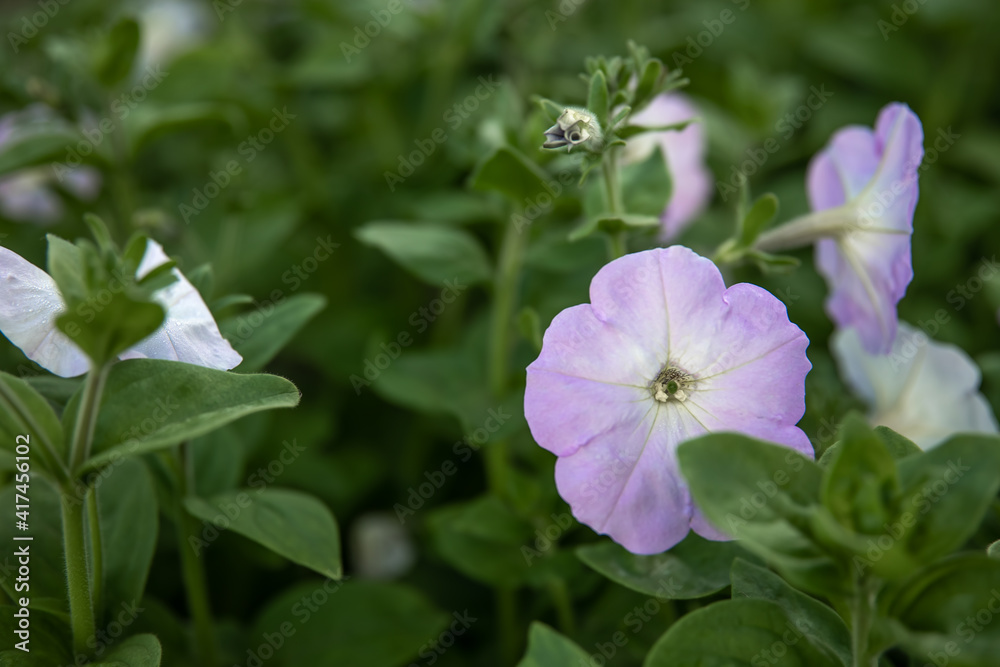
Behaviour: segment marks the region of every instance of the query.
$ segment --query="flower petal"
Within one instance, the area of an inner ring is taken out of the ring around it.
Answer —
[[[736,430],[761,439],[784,444],[812,457],[813,451],[807,436],[795,426],[805,412],[804,382],[811,365],[805,353],[809,341],[801,330],[789,321],[784,304],[762,288],[748,284],[737,284],[726,290],[725,299],[729,307],[719,324],[719,339],[726,341],[727,347],[710,367],[695,372],[696,384],[684,406],[711,431]]]
[[[672,196],[662,216],[662,241],[668,241],[675,237],[703,212],[711,198],[712,190],[712,176],[705,164],[706,139],[703,126],[699,123],[692,123],[682,130],[644,133],[632,138],[625,149],[625,162],[640,162],[651,154],[657,145],[661,148],[666,160],[672,183]],[[695,118],[699,112],[688,97],[680,93],[672,92],[655,97],[647,107],[631,117],[630,123],[641,126],[655,126],[675,124]]]
[[[655,404],[651,400],[646,416],[639,422],[623,423],[615,430],[602,435],[570,456],[560,457],[556,464],[555,476],[559,494],[570,504],[574,516],[600,533],[609,535],[632,553],[651,554],[663,552],[682,540],[690,530],[691,500],[678,468],[675,451],[681,441],[704,434],[705,430],[683,410],[674,405]]]
[[[60,377],[72,377],[87,372],[89,368],[89,361],[83,352],[72,343],[70,339],[55,328],[55,319],[65,308],[65,304],[52,278],[46,273],[9,249],[0,247],[0,331],[31,360]]]
[[[874,132],[861,127],[848,127],[835,134],[828,147],[818,154],[810,164],[807,180],[810,201],[814,210],[824,210],[850,202],[860,228],[838,239],[824,239],[816,243],[816,267],[831,286],[831,295],[825,307],[840,328],[856,327],[866,349],[873,353],[887,353],[896,335],[896,307],[913,276],[910,252],[913,216],[918,197],[918,168],[923,155],[921,122],[906,105],[895,103],[886,106],[879,114]]]
[[[979,392],[981,377],[978,367],[961,349],[953,345],[937,342],[905,323],[900,323],[899,333],[889,355],[871,355],[864,350],[853,331],[838,332],[834,338],[832,349],[845,379],[872,407],[871,422],[892,428],[925,449],[936,446],[956,433],[967,432],[998,433],[998,427],[996,419],[986,400]]]
[[[238,365],[243,359],[222,336],[210,311],[195,288],[176,268],[172,272],[176,278],[175,282],[154,294],[154,298],[166,311],[166,318],[162,326],[154,333],[121,355],[121,359],[144,358],[175,360],[221,370],[228,370]],[[141,279],[156,267],[166,262],[168,258],[159,244],[150,239],[142,261],[137,271],[137,277]]]

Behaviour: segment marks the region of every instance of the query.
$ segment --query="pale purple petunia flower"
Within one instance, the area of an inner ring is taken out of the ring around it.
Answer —
[[[889,355],[871,355],[864,350],[855,329],[837,331],[832,340],[831,349],[845,380],[870,407],[869,420],[874,425],[884,425],[910,439],[922,449],[934,447],[957,433],[969,432],[998,433],[998,425],[989,403],[979,391],[981,376],[979,369],[966,353],[954,345],[937,342],[904,322],[900,322],[897,336]]]
[[[69,338],[55,327],[55,319],[67,307],[53,279],[45,272],[7,248],[0,247],[0,331],[30,359],[60,377],[73,377],[89,371],[90,360]],[[123,359],[144,358],[175,360],[227,371],[242,362],[242,358],[221,335],[212,315],[194,286],[176,268],[171,271],[177,280],[171,284],[155,292],[152,297],[166,310],[166,319],[158,330],[119,356]],[[148,240],[146,251],[136,274],[140,278],[168,260],[161,246],[153,240]]]
[[[808,167],[807,186],[811,207],[817,211],[841,212],[852,224],[852,230],[816,242],[816,266],[830,285],[831,293],[826,305],[828,312],[839,328],[855,327],[866,350],[876,354],[888,353],[896,336],[897,320],[896,307],[913,276],[910,245],[914,212],[918,197],[918,169],[923,156],[923,133],[920,120],[905,104],[893,103],[882,108],[873,130],[859,126],[849,126],[837,132],[824,150],[815,156]]]
[[[674,238],[704,211],[712,196],[712,177],[705,163],[706,140],[703,126],[695,121],[682,130],[641,133],[631,138],[623,150],[623,163],[638,163],[648,158],[656,148],[660,148],[665,158],[672,183],[672,195],[661,217],[662,226],[661,237],[665,242]],[[697,109],[688,97],[678,92],[668,92],[655,97],[648,106],[629,118],[630,124],[648,127],[676,124],[693,119],[698,115]]]
[[[795,425],[804,413],[804,379],[811,366],[804,352],[809,342],[802,331],[788,320],[784,304],[764,289],[741,283],[727,289],[715,264],[682,246],[629,254],[603,267],[590,284],[591,303],[568,308],[555,317],[545,334],[541,355],[528,367],[524,413],[536,442],[559,457],[555,469],[557,487],[578,520],[611,537],[635,554],[661,553],[680,541],[692,529],[708,539],[728,539],[708,523],[693,503],[676,461],[676,449],[681,442],[711,431],[738,431],[813,455],[808,437]]]

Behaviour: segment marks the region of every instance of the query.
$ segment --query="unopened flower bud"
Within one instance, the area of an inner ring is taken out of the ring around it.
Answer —
[[[577,146],[592,152],[599,152],[603,145],[603,137],[599,122],[594,114],[584,108],[566,108],[559,117],[554,125],[544,132],[546,140],[543,144],[543,148],[555,149],[567,146],[567,152],[571,152]]]

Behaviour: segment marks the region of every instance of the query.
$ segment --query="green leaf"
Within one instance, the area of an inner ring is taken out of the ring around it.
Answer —
[[[658,88],[662,82],[664,71],[664,65],[657,59],[649,59],[642,65],[642,70],[634,95],[634,105],[639,106],[651,99],[658,92]]]
[[[472,284],[489,280],[492,275],[492,269],[487,255],[479,241],[467,231],[451,226],[380,221],[366,224],[355,232],[355,236],[365,244],[378,248],[403,267],[429,284],[437,286],[451,282]]]
[[[140,41],[140,29],[138,24],[133,18],[124,18],[113,26],[107,38],[101,41],[101,47],[96,56],[95,73],[100,81],[107,87],[112,87],[126,78],[131,72]]]
[[[7,521],[0,522],[0,540],[7,545],[19,544],[12,538],[27,536],[34,538],[30,541],[31,559],[30,599],[32,608],[36,602],[41,603],[47,598],[60,600],[62,605],[61,611],[66,611],[66,581],[61,514],[61,500],[56,490],[40,476],[32,476],[29,490],[30,506],[27,532],[16,529],[13,513],[17,491],[13,485],[6,486],[0,492],[0,507],[10,508]],[[23,596],[23,592],[15,591],[18,566],[17,558],[14,554],[14,546],[0,554],[0,584],[10,599],[15,600]]]
[[[54,126],[43,131],[34,131],[28,135],[4,145],[0,153],[0,176],[26,168],[66,160],[71,147],[76,145],[82,139],[79,134],[71,131],[67,128]]]
[[[775,255],[754,249],[746,251],[746,256],[752,260],[762,272],[766,274],[775,273],[787,273],[797,268],[800,264],[799,258],[787,255]]]
[[[126,117],[125,122],[130,139],[130,148],[134,153],[155,139],[171,133],[190,129],[194,130],[200,128],[231,131],[235,136],[245,131],[247,123],[245,115],[238,106],[211,102],[185,102],[168,106],[140,105]]]
[[[835,657],[839,663],[846,666],[852,663],[850,632],[841,617],[832,609],[813,598],[794,589],[777,575],[765,569],[738,558],[733,564],[732,571],[733,600],[747,598],[767,600],[780,606],[791,620],[807,622],[809,627],[806,640],[830,657]]]
[[[496,496],[485,496],[478,499],[437,509],[429,514],[427,522],[435,548],[450,565],[470,578],[491,585],[511,588],[522,583],[538,549],[532,547],[532,532],[530,526],[516,516]],[[522,547],[528,548],[528,552],[522,552]]]
[[[492,190],[504,194],[517,206],[524,206],[527,202],[534,201],[540,195],[550,193],[546,185],[551,179],[546,172],[515,148],[508,146],[501,146],[482,160],[478,165],[472,177],[472,188],[484,191]]]
[[[819,495],[822,469],[813,461],[788,448],[736,434],[714,433],[681,444],[678,450],[680,465],[695,501],[713,525],[742,540],[745,547],[779,568],[783,576],[797,587],[817,594],[840,595],[851,589],[848,573],[817,546],[810,519],[819,511]]]
[[[332,579],[339,579],[342,575],[340,539],[337,524],[331,512],[321,501],[307,494],[292,490],[273,488],[239,490],[219,495],[207,500],[191,497],[185,499],[185,507],[197,518],[234,531],[270,549],[276,553]]]
[[[144,463],[138,459],[121,459],[119,465],[103,470],[96,490],[98,502],[104,562],[103,576],[105,609],[110,617],[116,617],[124,608],[141,601],[156,547],[158,531],[157,499],[153,479]]]
[[[899,491],[895,463],[881,440],[871,430],[862,416],[857,413],[852,413],[846,416],[839,433],[840,444],[835,457],[824,471],[821,495],[823,504],[829,509],[834,518],[852,532],[871,535],[880,533],[891,518],[893,510],[889,505]]]
[[[647,126],[629,125],[616,131],[617,136],[622,139],[628,139],[643,133],[652,132],[681,131],[696,121],[693,119],[670,124],[651,126]]]
[[[751,247],[759,235],[774,218],[778,210],[778,199],[773,193],[767,193],[758,198],[753,204],[742,221],[739,232],[739,244],[745,247]]]
[[[587,109],[593,113],[602,127],[606,127],[609,111],[609,94],[607,80],[604,74],[601,70],[596,70],[590,78]]]
[[[900,483],[903,489],[903,512],[916,521],[908,540],[908,550],[920,561],[930,563],[962,547],[977,529],[984,515],[1000,489],[1000,437],[985,435],[957,435],[946,442],[922,454],[908,457],[898,462]]]
[[[60,422],[48,401],[33,388],[28,382],[6,373],[0,372],[0,448],[15,454],[17,444],[27,444],[33,457],[32,466],[38,465],[49,470],[54,463],[42,448],[42,441],[46,442],[60,456],[65,456],[64,436]]]
[[[665,209],[671,197],[672,183],[664,156],[658,145],[650,156],[642,162],[625,166],[621,171],[622,191],[622,200],[627,213],[635,215],[649,216],[659,218]]]
[[[519,313],[517,317],[518,328],[523,337],[530,342],[536,351],[540,351],[542,346],[542,332],[540,320],[538,313],[533,307],[525,306]]]
[[[79,247],[63,239],[52,234],[47,234],[47,270],[66,301],[84,301],[88,295],[88,283],[87,274],[83,252]]]
[[[910,440],[892,430],[885,426],[875,426],[874,431],[875,435],[880,439],[894,460],[899,460],[911,455],[923,453],[922,450]]]
[[[56,319],[56,327],[71,339],[92,361],[95,366],[99,366],[116,357],[155,332],[164,322],[165,312],[162,306],[155,302],[137,299],[129,294],[129,290],[121,291],[103,290],[109,297],[107,304],[99,308],[86,304],[68,310]]]
[[[284,636],[284,645],[268,663],[269,667],[298,667],[306,665],[363,665],[367,667],[398,667],[417,657],[418,651],[436,637],[449,623],[453,623],[457,640],[479,621],[475,610],[457,609],[453,615],[445,614],[430,603],[422,593],[401,584],[366,581],[328,582],[303,584],[286,591],[270,603],[258,620],[251,636],[278,633]],[[312,603],[308,606],[302,603],[303,598]]]
[[[578,241],[600,231],[611,233],[633,229],[655,229],[660,227],[661,219],[657,216],[626,214],[615,215],[611,214],[603,214],[598,216],[588,218],[578,227],[569,234],[568,239],[572,242]]]
[[[1000,623],[996,617],[1000,610],[1000,562],[981,553],[974,553],[948,558],[919,573],[896,588],[893,595],[887,595],[882,607],[888,616],[899,619],[906,629],[901,638],[904,648],[913,656],[923,660],[932,655],[943,655],[950,667],[985,667],[993,665],[1000,650]]]
[[[561,105],[549,99],[536,95],[532,97],[532,101],[536,102],[551,122],[555,122],[566,109],[565,105]]]
[[[590,656],[580,647],[575,643],[541,622],[536,621],[531,624],[529,634],[527,652],[516,667],[577,667],[590,664]]]
[[[270,375],[240,375],[175,361],[136,359],[114,364],[108,378],[95,431],[95,455],[83,465],[83,471],[94,469],[125,457],[156,451],[205,434],[246,415],[264,410],[293,407],[298,404],[299,394],[294,385],[283,378]],[[80,397],[78,392],[67,407],[65,420],[71,424],[75,417]]]
[[[703,667],[710,665],[722,667],[767,664],[799,665],[811,667],[842,667],[840,661],[828,651],[817,647],[808,641],[808,633],[811,629],[804,619],[791,617],[780,605],[761,599],[741,599],[715,603],[683,616],[657,641],[643,663],[644,667]]]
[[[141,634],[123,640],[113,645],[107,655],[100,662],[90,663],[92,667],[159,667],[161,659],[161,646],[159,641],[153,634]]]
[[[633,554],[611,541],[579,547],[575,553],[586,565],[619,584],[635,591],[662,599],[692,599],[706,596],[730,586],[730,570],[735,558],[746,554],[736,542],[713,542],[691,533],[680,543],[665,553],[647,556]]]
[[[14,633],[19,629],[19,619],[14,615],[21,608],[16,606],[2,605],[0,609],[0,665],[22,667],[49,667],[75,664],[70,650],[71,640],[68,624],[58,616],[33,608],[29,611],[29,654],[14,647],[24,639]],[[32,546],[32,567],[36,556],[34,545]],[[34,574],[32,570],[31,586],[34,594]],[[26,594],[22,592],[18,597],[22,597]]]
[[[270,312],[254,311],[231,317],[219,323],[220,332],[230,341],[237,352],[242,355],[243,360],[236,369],[240,372],[254,372],[263,369],[301,330],[313,317],[326,307],[327,301],[324,296],[317,294],[298,294],[282,300],[275,304],[271,304]],[[259,326],[252,326],[252,317],[254,312],[258,313],[262,320]]]

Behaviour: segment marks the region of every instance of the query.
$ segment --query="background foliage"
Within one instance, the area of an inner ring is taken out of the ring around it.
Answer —
[[[915,276],[899,314],[938,339],[959,344],[980,362],[993,409],[1000,407],[1000,358],[996,343],[1000,281],[995,281],[1000,209],[1000,9],[990,0],[879,2],[764,0],[644,3],[401,0],[399,12],[364,40],[364,26],[393,3],[348,1],[248,2],[218,0],[200,4],[202,38],[160,66],[166,75],[87,159],[105,174],[101,197],[91,205],[67,199],[67,215],[50,229],[0,219],[2,243],[43,266],[45,230],[70,238],[87,235],[80,215],[89,209],[112,221],[121,240],[134,226],[145,229],[177,257],[187,275],[210,261],[213,278],[199,284],[230,337],[242,340],[244,356],[293,381],[304,396],[298,409],[252,415],[198,443],[197,494],[207,498],[252,485],[291,441],[305,450],[280,467],[279,484],[321,497],[340,524],[348,581],[314,612],[288,613],[322,581],[233,532],[225,532],[206,551],[209,592],[227,664],[243,663],[284,620],[306,621],[269,664],[512,664],[522,655],[532,619],[557,626],[590,654],[613,644],[615,665],[638,664],[670,623],[712,599],[670,601],[636,614],[658,591],[637,592],[605,578],[594,533],[571,522],[552,482],[552,457],[532,443],[520,404],[524,367],[537,354],[537,335],[560,309],[588,300],[587,285],[606,257],[600,240],[566,241],[579,215],[574,176],[555,205],[527,225],[526,275],[519,289],[508,379],[490,388],[486,356],[489,304],[503,227],[514,212],[498,194],[472,188],[477,163],[504,142],[557,173],[571,167],[538,150],[547,121],[529,100],[532,93],[571,103],[584,103],[585,89],[577,74],[586,55],[624,53],[628,38],[645,45],[671,68],[681,63],[708,130],[714,178],[726,182],[772,136],[781,146],[751,177],[752,190],[779,195],[782,220],[805,211],[804,170],[809,158],[845,123],[871,124],[879,108],[892,99],[908,103],[923,121],[928,149],[940,132],[957,136],[923,172],[913,240]],[[70,0],[24,44],[0,47],[0,110],[14,110],[41,100],[72,121],[115,116],[114,106],[81,71],[81,61],[99,61],[117,19],[146,11],[139,3]],[[762,276],[750,266],[725,277],[761,283],[781,299],[811,340],[805,428],[820,453],[833,442],[834,426],[856,403],[839,380],[825,344],[832,330],[822,308],[825,287],[802,250],[803,266],[791,275]],[[160,530],[136,630],[159,635],[166,665],[189,665],[186,614],[173,532]],[[366,579],[374,555],[357,548],[357,526],[374,512],[397,522],[398,506],[409,508],[402,527],[417,557],[389,582]],[[732,204],[715,197],[711,210],[677,241],[706,255],[731,233]],[[43,3],[20,2],[3,7],[4,34],[19,33]],[[435,236],[404,239],[405,262],[391,260],[398,226],[434,222]],[[200,209],[198,195],[235,160],[240,172]],[[31,377],[31,365],[12,346],[2,345],[0,368]],[[475,617],[451,648],[432,648],[456,616]],[[511,417],[479,447],[460,442],[486,427],[490,412]],[[260,150],[246,142],[271,124],[278,111],[290,120]],[[65,159],[66,144],[39,148],[39,163]],[[116,86],[125,95],[144,76],[142,62]],[[500,480],[486,464],[493,455],[513,462]],[[536,626],[531,641],[572,653]],[[829,99],[814,110],[805,105],[813,89],[828,91]],[[700,594],[728,586],[728,575],[700,583]],[[980,291],[970,291],[984,262],[992,267]],[[810,112],[797,128],[782,119],[803,109]],[[235,292],[253,297],[249,303],[218,300]],[[728,9],[736,20],[717,29],[715,21]]]

